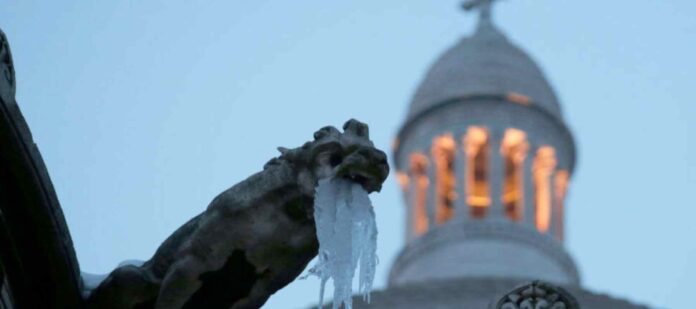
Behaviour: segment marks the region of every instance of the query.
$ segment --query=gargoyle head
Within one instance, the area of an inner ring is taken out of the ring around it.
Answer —
[[[368,192],[380,191],[382,184],[387,177],[389,172],[386,153],[376,148],[369,138],[369,130],[367,125],[352,118],[344,124],[342,133],[334,127],[330,126],[325,127],[314,133],[314,141],[307,142],[302,147],[290,149],[280,147],[281,157],[271,161],[267,164],[272,164],[285,160],[302,169],[300,173],[300,181],[308,186],[310,182],[312,191],[319,179],[334,177],[342,177],[360,184]]]

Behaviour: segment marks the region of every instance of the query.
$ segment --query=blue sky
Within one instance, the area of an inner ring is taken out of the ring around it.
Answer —
[[[122,259],[148,259],[162,240],[190,217],[200,212],[216,194],[260,169],[276,153],[275,146],[295,147],[307,140],[316,129],[328,124],[338,126],[352,116],[370,124],[373,139],[379,147],[387,150],[404,117],[409,98],[428,67],[443,50],[471,31],[476,17],[459,11],[459,1],[131,1],[35,1],[1,0],[0,25],[11,41],[18,79],[17,98],[47,164],[68,221],[82,270],[107,273]],[[566,120],[576,136],[580,159],[571,185],[567,211],[567,248],[578,262],[585,287],[663,308],[689,308],[696,270],[696,206],[691,196],[696,190],[696,124],[696,60],[696,5],[691,1],[516,1],[503,1],[495,8],[495,19],[503,30],[539,62],[560,96]],[[377,286],[384,286],[390,265],[403,244],[403,206],[395,181],[391,178],[382,193],[373,196],[380,230]],[[269,300],[267,308],[298,308],[317,302],[318,281],[312,279],[294,282]]]

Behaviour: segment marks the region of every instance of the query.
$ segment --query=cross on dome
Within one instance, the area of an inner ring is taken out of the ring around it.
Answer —
[[[480,13],[480,21],[490,21],[492,3],[497,0],[468,0],[463,3],[462,7],[467,11],[470,11],[475,9],[479,9]]]

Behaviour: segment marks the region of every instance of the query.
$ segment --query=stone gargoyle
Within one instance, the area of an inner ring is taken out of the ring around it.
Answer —
[[[140,266],[128,265],[115,269],[86,299],[87,308],[260,308],[271,295],[294,280],[317,254],[318,246],[313,215],[315,188],[320,178],[341,177],[360,183],[367,192],[379,191],[389,172],[386,154],[375,148],[369,137],[368,126],[356,120],[349,120],[343,127],[343,133],[333,127],[325,127],[314,133],[314,140],[294,149],[279,148],[281,155],[270,160],[262,170],[216,196],[205,211],[187,222],[162,243],[152,258]]]

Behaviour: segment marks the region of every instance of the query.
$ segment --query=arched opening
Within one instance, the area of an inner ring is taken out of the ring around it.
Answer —
[[[412,229],[415,235],[420,235],[428,231],[428,221],[426,205],[429,182],[427,171],[429,163],[427,157],[421,153],[413,153],[410,157],[410,173],[413,180],[413,199],[412,222]]]
[[[551,176],[556,165],[555,149],[550,146],[542,146],[537,150],[532,169],[533,172],[535,201],[535,222],[537,229],[541,232],[547,232],[550,225],[552,200],[551,193]]]
[[[435,165],[436,195],[436,222],[439,224],[447,221],[452,218],[454,211],[454,202],[456,198],[456,179],[454,169],[454,161],[456,154],[456,144],[452,134],[445,134],[434,138],[431,151]]]
[[[569,180],[569,174],[567,170],[560,170],[556,172],[554,184],[555,184],[555,193],[554,210],[555,232],[556,236],[559,240],[563,241],[564,237],[564,204],[567,192]]]
[[[505,166],[504,170],[503,191],[502,200],[504,207],[506,216],[515,221],[521,221],[524,211],[524,179],[523,181],[524,161],[528,151],[529,145],[526,139],[526,135],[523,131],[516,129],[506,129],[501,145],[501,152]]]
[[[491,204],[490,191],[490,186],[488,177],[489,159],[489,136],[488,132],[484,127],[473,126],[468,128],[467,132],[463,139],[466,158],[466,178],[465,190],[470,211],[471,218],[481,218],[485,216],[488,208]]]

